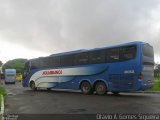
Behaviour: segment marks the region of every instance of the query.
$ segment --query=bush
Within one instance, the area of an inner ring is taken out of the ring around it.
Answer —
[[[3,87],[2,86],[1,84],[0,87],[0,95],[5,95],[5,91]]]

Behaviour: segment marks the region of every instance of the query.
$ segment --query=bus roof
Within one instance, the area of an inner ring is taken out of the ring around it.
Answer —
[[[145,42],[138,41],[134,41],[136,42],[131,42],[117,45],[105,47],[98,48],[88,49],[84,49],[72,51],[65,52],[54,54],[52,54],[49,56],[46,57],[57,57],[55,56],[59,57],[58,56],[66,55],[79,53],[83,52],[87,52],[91,51],[104,49],[109,48],[118,47],[130,45],[137,44],[141,44]]]
[[[30,61],[31,60],[35,60],[40,58],[53,57],[57,57],[65,55],[69,55],[83,52],[87,52],[92,51],[105,49],[110,48],[118,47],[131,45],[138,44],[145,44],[145,42],[139,41],[133,41],[135,42],[130,42],[117,45],[104,47],[99,48],[87,49],[83,49],[72,51],[63,52],[49,55],[49,56],[35,58],[28,60]]]

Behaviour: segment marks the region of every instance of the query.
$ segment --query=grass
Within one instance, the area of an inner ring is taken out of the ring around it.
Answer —
[[[160,77],[154,77],[154,80],[160,80]]]
[[[154,87],[148,90],[151,91],[160,91],[160,82],[154,82]]]
[[[5,91],[3,87],[2,86],[1,84],[0,87],[0,104],[1,102],[1,95],[5,95]]]
[[[155,79],[154,83],[154,87],[148,90],[149,91],[160,91],[160,81],[159,82],[156,80],[160,80],[160,79],[158,78],[153,78]]]
[[[2,86],[1,84],[0,87],[0,94],[5,95],[5,91],[3,87]]]

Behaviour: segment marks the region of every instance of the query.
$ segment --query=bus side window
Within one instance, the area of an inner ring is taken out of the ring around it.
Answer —
[[[42,68],[49,68],[50,67],[50,63],[49,58],[41,58],[40,60],[39,67]]]
[[[88,64],[89,60],[88,55],[88,53],[80,53],[76,55],[75,56],[75,65],[83,65]]]
[[[136,46],[126,46],[128,47],[124,47],[120,48],[120,61],[124,61],[129,60],[135,58],[136,54]]]
[[[119,54],[119,48],[112,48],[114,49],[110,49],[106,50],[106,62],[118,62],[120,57]]]
[[[105,51],[104,50],[100,50],[98,51],[90,52],[89,54],[89,58],[90,64],[94,64],[103,63],[105,62]]]
[[[35,59],[37,60],[32,60],[31,63],[31,69],[35,69],[39,68],[39,59]]]
[[[61,57],[60,58],[60,62],[61,66],[73,66],[74,64],[74,55],[66,55]]]
[[[52,67],[60,67],[60,57],[55,57],[51,58],[51,63]]]

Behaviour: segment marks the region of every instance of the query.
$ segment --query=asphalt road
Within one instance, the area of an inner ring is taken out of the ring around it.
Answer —
[[[122,93],[119,95],[115,96],[110,93],[107,95],[102,96],[94,95],[84,95],[79,92],[75,92],[55,91],[56,90],[47,91],[45,90],[33,91],[28,88],[23,88],[20,83],[16,83],[16,85],[4,85],[5,88],[7,93],[5,100],[5,113],[8,114],[62,114],[84,114],[111,113],[125,113],[129,114],[140,113],[146,114],[147,113],[160,113],[160,94],[136,93]]]

